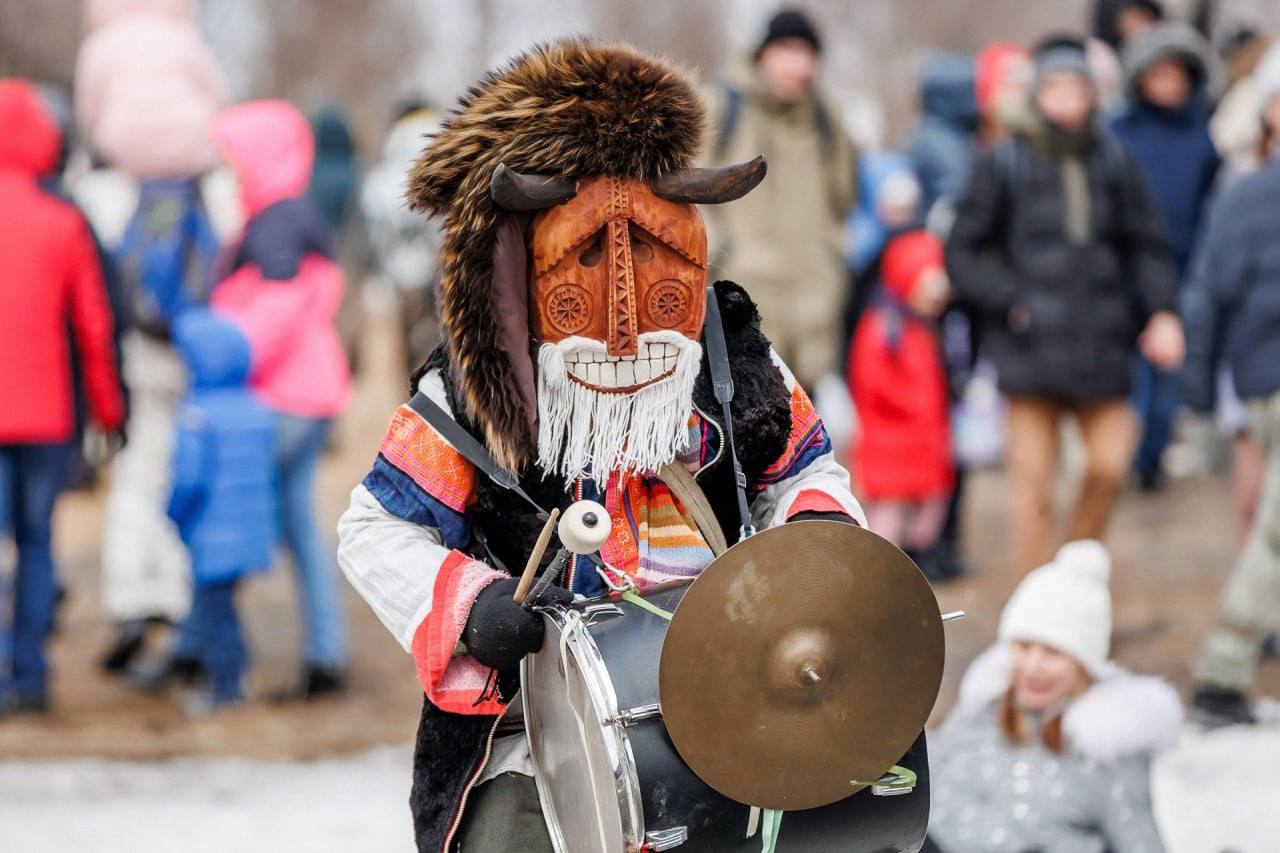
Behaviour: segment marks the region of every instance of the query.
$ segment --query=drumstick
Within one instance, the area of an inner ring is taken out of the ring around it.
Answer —
[[[536,542],[516,588],[513,599],[517,604],[523,604],[540,562],[549,544],[551,536],[555,529],[560,513],[559,508],[553,508]]]

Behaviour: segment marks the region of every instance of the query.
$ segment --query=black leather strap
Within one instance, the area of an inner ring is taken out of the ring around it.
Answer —
[[[746,479],[736,452],[732,418],[731,405],[734,395],[734,387],[730,368],[724,331],[714,286],[708,286],[707,291],[707,304],[704,335],[714,393],[722,408],[727,446],[730,454],[736,487],[741,527],[740,536],[744,538],[754,533],[746,492]]]
[[[425,420],[459,453],[470,462],[495,484],[518,495],[539,513],[539,517],[545,520],[549,514],[522,489],[516,476],[500,466],[484,446],[445,411],[420,390],[410,400],[408,405]]]

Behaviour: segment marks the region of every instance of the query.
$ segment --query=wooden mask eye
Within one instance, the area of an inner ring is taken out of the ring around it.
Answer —
[[[641,236],[641,232],[634,225],[630,229],[631,252],[633,263],[646,264],[652,261],[654,257],[654,251],[651,245]]]
[[[598,234],[579,255],[578,261],[580,265],[586,268],[593,268],[599,265],[603,258],[603,234]]]

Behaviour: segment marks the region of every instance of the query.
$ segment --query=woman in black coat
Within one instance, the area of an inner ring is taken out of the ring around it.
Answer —
[[[1094,118],[1096,94],[1081,46],[1060,40],[1038,51],[1032,115],[1013,139],[979,158],[948,241],[948,268],[959,296],[978,314],[987,354],[996,366],[1001,390],[1010,397],[1009,460],[1014,504],[1015,560],[1026,571],[1051,557],[1050,506],[1058,458],[1059,419],[1069,412],[1079,420],[1087,456],[1084,484],[1066,533],[1067,540],[1100,538],[1131,459],[1136,430],[1128,404],[1133,349],[1136,342],[1151,361],[1171,370],[1181,364],[1183,341],[1176,313],[1176,276],[1161,221],[1134,161]]]

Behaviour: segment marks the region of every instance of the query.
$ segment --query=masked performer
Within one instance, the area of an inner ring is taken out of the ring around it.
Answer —
[[[590,497],[607,507],[613,529],[599,556],[636,588],[697,575],[740,530],[735,478],[702,344],[706,296],[706,233],[696,204],[732,201],[763,176],[763,161],[699,172],[690,172],[705,120],[691,81],[672,65],[623,45],[569,40],[534,49],[473,87],[415,165],[408,189],[412,207],[443,219],[441,299],[444,342],[412,377],[412,391],[430,400],[479,441],[537,503],[549,509]],[[413,659],[425,696],[415,755],[411,801],[419,850],[549,850],[520,723],[505,712],[518,684],[518,662],[543,644],[543,620],[514,602],[511,595],[543,523],[528,502],[494,483],[408,403],[395,411],[375,462],[340,522],[340,562],[349,579]],[[762,529],[802,517],[865,521],[812,404],[760,332],[758,312],[743,287],[722,281],[715,286],[736,393],[731,411],[754,524]],[[587,559],[576,557],[553,597],[602,595],[605,582]],[[669,483],[686,471],[696,479],[716,519],[702,525]]]

